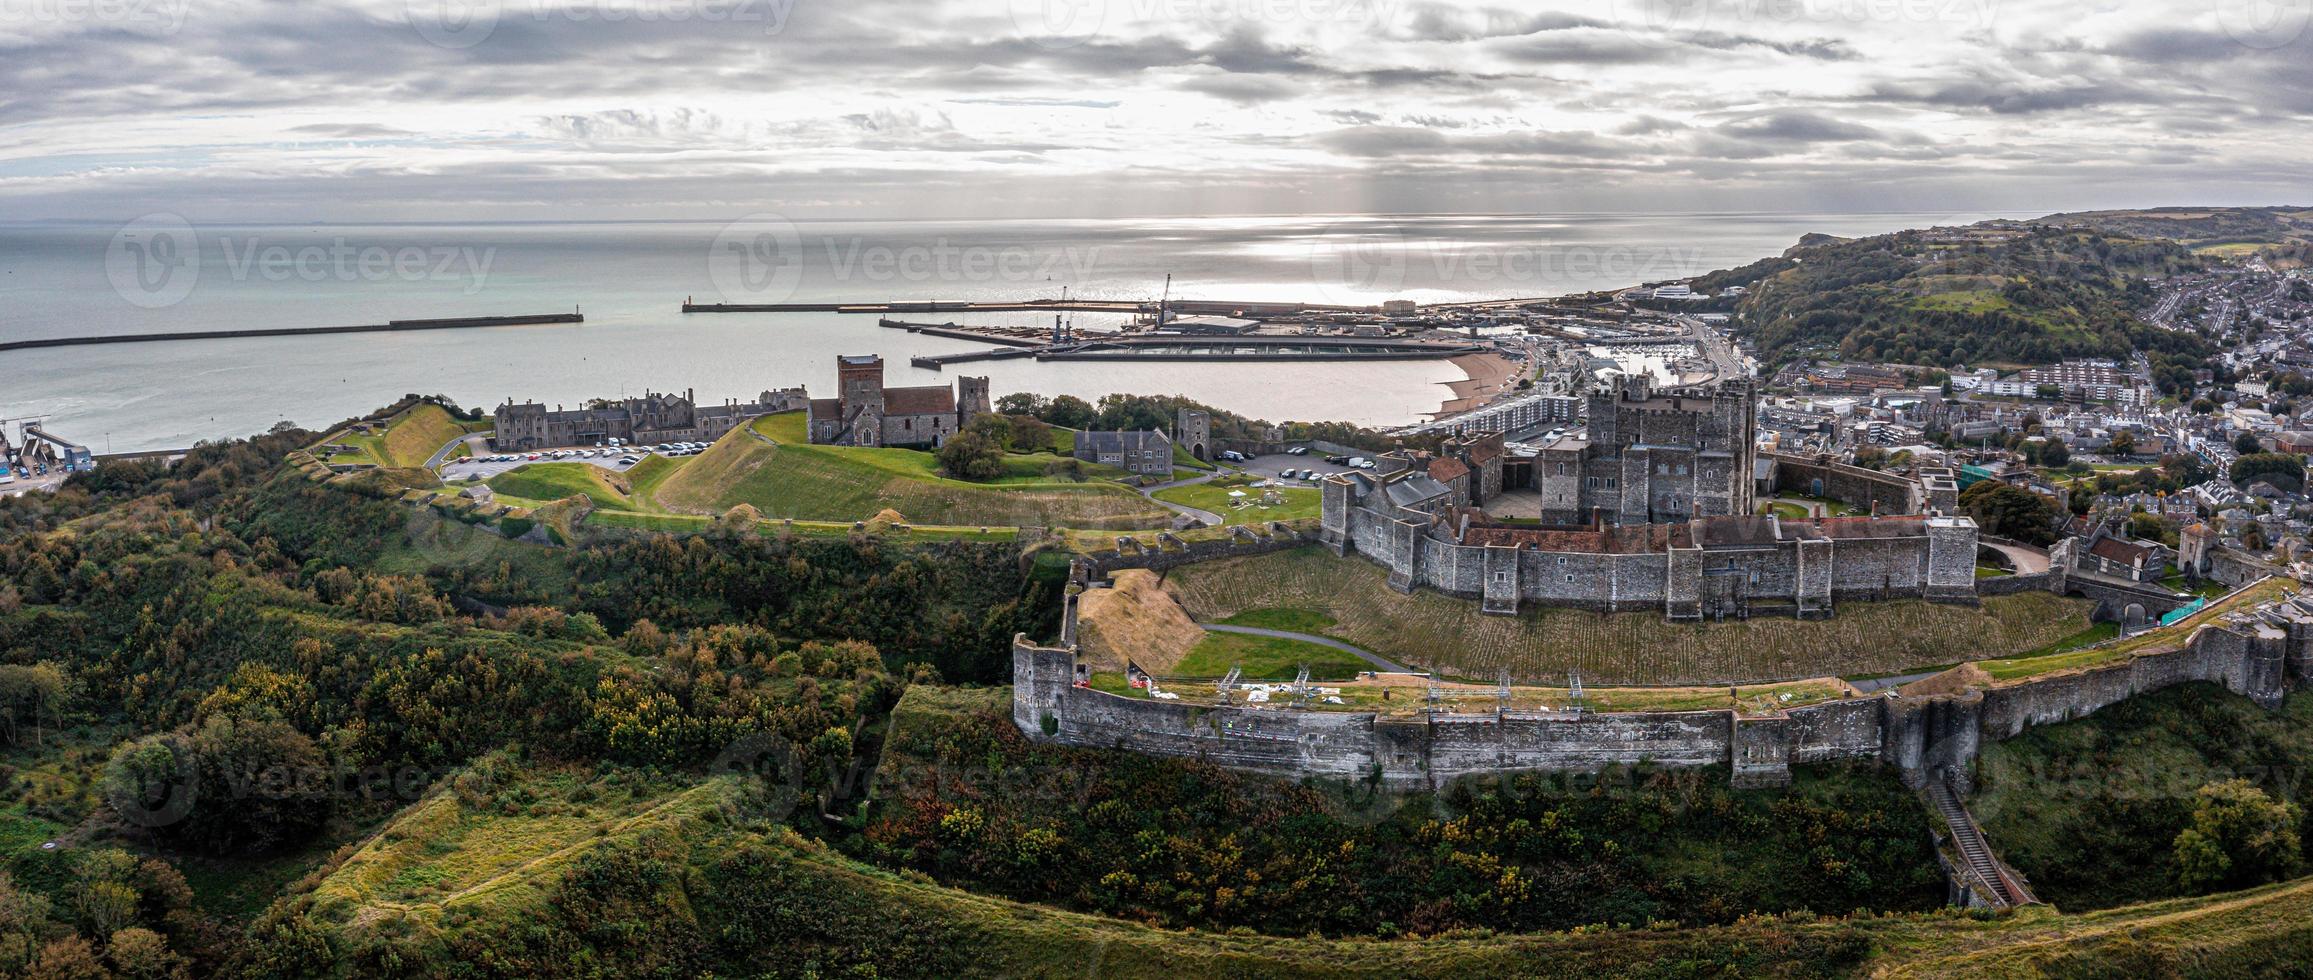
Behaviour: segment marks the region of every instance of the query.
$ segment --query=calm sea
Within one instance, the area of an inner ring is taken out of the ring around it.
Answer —
[[[579,325],[100,346],[0,353],[0,417],[47,416],[52,430],[106,452],[158,449],[257,432],[285,419],[316,427],[367,411],[407,392],[446,394],[469,406],[521,399],[574,405],[588,398],[687,388],[712,401],[800,383],[829,391],[837,353],[882,353],[894,384],[941,384],[942,374],[907,366],[910,356],[978,347],[878,328],[872,315],[682,315],[681,303],[1019,299],[1060,296],[1156,299],[1170,274],[1173,298],[1352,302],[1537,297],[1699,274],[1780,252],[1807,231],[1849,235],[1983,219],[1991,214],[1832,213],[1438,216],[791,223],[767,216],[727,223],[228,226],[153,216],[131,224],[0,224],[0,340],[84,335],[378,323],[392,319],[583,311]],[[1402,424],[1436,410],[1459,373],[1444,363],[1132,364],[998,361],[962,369],[992,376],[996,392],[1182,394],[1258,418]],[[1032,314],[973,316],[967,322],[1051,325]],[[1078,327],[1114,326],[1117,318],[1078,314]]]

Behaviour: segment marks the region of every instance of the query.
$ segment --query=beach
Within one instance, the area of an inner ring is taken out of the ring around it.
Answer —
[[[1444,382],[1453,394],[1433,417],[1440,418],[1484,407],[1501,394],[1513,388],[1523,375],[1522,365],[1498,354],[1466,354],[1451,358],[1450,362],[1467,376],[1464,380]]]

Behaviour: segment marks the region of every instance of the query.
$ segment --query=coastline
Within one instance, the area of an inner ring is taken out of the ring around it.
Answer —
[[[1441,382],[1449,387],[1452,394],[1430,418],[1434,420],[1483,407],[1514,385],[1522,373],[1519,364],[1497,354],[1466,354],[1449,358],[1450,362],[1465,373],[1466,379],[1459,381]]]

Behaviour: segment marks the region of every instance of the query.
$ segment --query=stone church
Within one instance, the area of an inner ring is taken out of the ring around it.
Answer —
[[[884,361],[879,355],[842,355],[838,357],[838,397],[809,400],[808,432],[811,443],[867,447],[939,448],[974,416],[993,412],[988,378],[960,377],[952,391],[947,386],[885,387]]]

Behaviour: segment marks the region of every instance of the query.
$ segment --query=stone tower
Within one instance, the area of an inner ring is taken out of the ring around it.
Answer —
[[[1203,411],[1185,408],[1178,411],[1174,443],[1188,450],[1193,457],[1201,461],[1209,461],[1212,457],[1209,413]]]
[[[957,381],[957,427],[960,432],[975,416],[993,413],[992,400],[990,394],[990,378],[984,377],[959,377]]]
[[[880,355],[838,355],[838,393],[843,425],[850,433],[850,445],[872,447],[881,445],[885,409],[884,400],[884,366]]]

